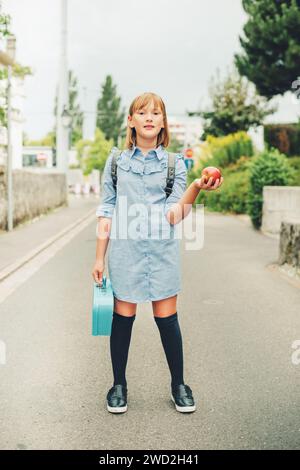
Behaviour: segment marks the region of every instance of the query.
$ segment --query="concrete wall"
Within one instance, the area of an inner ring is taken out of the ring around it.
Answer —
[[[14,226],[24,221],[29,220],[50,210],[56,207],[67,204],[67,196],[65,175],[54,170],[48,171],[44,169],[27,169],[17,170],[13,170],[13,193],[14,215]],[[0,167],[0,229],[5,230],[7,223],[6,179],[3,167]]]
[[[300,186],[265,186],[263,190],[263,208],[262,225],[261,230],[268,233],[279,234],[280,230],[281,222],[289,219],[300,218]]]
[[[251,127],[247,132],[247,133],[252,140],[254,147],[257,151],[261,151],[264,150],[265,146],[264,139],[264,126],[260,126],[256,127]]]

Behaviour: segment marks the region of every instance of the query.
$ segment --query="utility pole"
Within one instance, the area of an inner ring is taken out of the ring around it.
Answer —
[[[56,136],[56,164],[59,171],[65,174],[66,180],[67,198],[68,196],[68,154],[69,132],[69,127],[65,125],[63,113],[68,112],[69,105],[68,82],[67,46],[67,6],[68,8],[67,0],[61,0],[61,48],[60,53],[59,76],[57,110],[56,123],[57,121]]]

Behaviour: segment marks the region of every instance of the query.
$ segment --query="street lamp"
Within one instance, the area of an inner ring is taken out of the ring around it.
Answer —
[[[61,115],[62,121],[62,125],[66,128],[70,128],[72,123],[72,116],[68,109],[67,109],[65,105],[63,111]]]

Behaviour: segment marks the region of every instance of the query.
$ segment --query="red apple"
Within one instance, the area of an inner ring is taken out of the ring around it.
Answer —
[[[205,183],[207,183],[210,177],[213,177],[213,179],[212,183],[213,185],[218,178],[220,180],[222,175],[219,169],[215,167],[205,167],[202,171],[201,175],[205,177]]]

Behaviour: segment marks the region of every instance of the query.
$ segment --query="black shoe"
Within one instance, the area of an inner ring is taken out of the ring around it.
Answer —
[[[109,412],[116,413],[122,413],[127,411],[127,387],[121,384],[117,384],[111,388],[107,394],[107,408]]]
[[[191,388],[187,385],[183,384],[179,384],[172,388],[171,398],[175,405],[177,411],[182,412],[192,412],[196,410],[196,408],[193,397]]]

